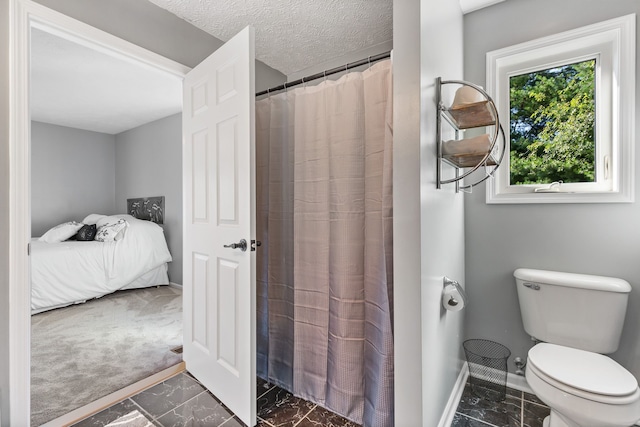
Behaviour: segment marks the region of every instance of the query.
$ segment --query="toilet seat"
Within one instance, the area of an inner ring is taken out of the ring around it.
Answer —
[[[540,379],[567,393],[593,401],[611,404],[624,404],[628,401],[637,398],[638,384],[634,376],[624,368],[612,359],[603,355],[582,350],[546,343],[540,343],[533,347],[528,354],[528,368],[531,368]]]

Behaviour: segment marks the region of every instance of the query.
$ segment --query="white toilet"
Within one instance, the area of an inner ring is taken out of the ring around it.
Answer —
[[[528,269],[517,269],[514,273],[524,328],[534,339],[542,342],[535,345],[528,353],[526,372],[527,382],[536,395],[551,408],[551,415],[544,420],[544,427],[628,427],[640,420],[640,391],[636,377],[612,359],[603,355],[614,352],[618,347],[626,312],[628,296],[631,289],[629,282],[614,278]]]

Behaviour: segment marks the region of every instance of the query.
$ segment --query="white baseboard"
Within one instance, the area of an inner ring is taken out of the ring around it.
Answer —
[[[172,287],[177,288],[182,290],[183,286],[180,284],[175,283],[171,282],[170,281],[169,286]]]
[[[516,375],[512,373],[507,373],[506,383],[507,387],[522,391],[529,393],[533,393],[526,380],[525,376]],[[477,369],[473,369],[473,371],[478,372],[483,372],[487,373],[486,377],[482,375],[478,375],[478,378],[486,380],[491,381],[496,378],[500,378],[504,373],[495,369],[490,368],[482,366],[482,367]],[[468,366],[468,362],[466,365]]]
[[[460,400],[464,391],[465,386],[470,374],[469,369],[469,365],[465,361],[459,374],[439,423],[437,427],[450,427]],[[507,387],[533,394],[533,392],[529,386],[524,376],[519,376],[508,372],[507,377]]]
[[[512,373],[507,373],[507,386],[511,388],[532,394],[534,393],[528,384],[524,376],[516,375]]]
[[[467,363],[463,363],[462,368],[455,383],[444,411],[439,423],[437,427],[450,427],[453,421],[454,416],[464,390],[467,379],[469,375],[469,369]]]

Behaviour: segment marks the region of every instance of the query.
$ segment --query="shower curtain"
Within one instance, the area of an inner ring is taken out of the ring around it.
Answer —
[[[391,61],[376,63],[365,72],[352,72],[335,81],[325,81],[316,86],[298,88],[256,102],[257,233],[263,244],[258,252],[258,299],[257,365],[258,375],[298,396],[314,402],[366,427],[393,425],[392,244],[392,186]]]

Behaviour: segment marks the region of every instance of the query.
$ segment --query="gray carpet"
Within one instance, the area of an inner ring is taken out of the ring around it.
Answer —
[[[171,352],[172,348],[182,345],[182,299],[180,290],[166,286],[158,288],[122,291],[82,304],[49,311],[32,316],[31,425],[37,426],[58,417],[180,362],[182,355]]]

